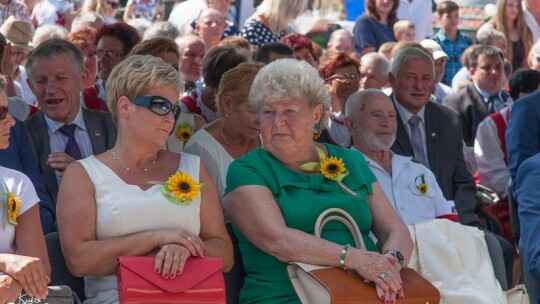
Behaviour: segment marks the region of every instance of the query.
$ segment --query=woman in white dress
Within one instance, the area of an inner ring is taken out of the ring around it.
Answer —
[[[39,214],[39,199],[31,182],[23,173],[0,166],[0,304],[16,302],[22,292],[32,297],[44,300],[47,295],[47,286],[50,281],[50,267]],[[15,120],[8,112],[7,98],[2,88],[0,88],[0,150],[9,147],[10,128],[15,124]]]
[[[161,59],[147,55],[135,55],[127,58],[114,68],[107,83],[107,94],[111,113],[118,129],[117,143],[110,151],[74,163],[65,171],[62,185],[58,195],[57,212],[61,243],[68,267],[75,276],[85,276],[86,303],[118,303],[117,280],[114,274],[118,256],[142,256],[156,253],[155,270],[165,278],[172,278],[181,273],[186,259],[191,256],[206,257],[218,257],[223,259],[223,271],[227,272],[233,265],[232,246],[224,225],[222,212],[213,182],[198,156],[183,153],[179,154],[161,149],[173,128],[179,109],[176,103],[183,84],[177,71]],[[163,195],[161,186],[152,181],[167,182],[169,196]],[[181,170],[184,176],[174,181],[171,177]],[[205,184],[199,190],[199,183]]]

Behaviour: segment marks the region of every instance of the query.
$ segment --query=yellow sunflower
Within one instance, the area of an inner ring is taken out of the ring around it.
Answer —
[[[21,201],[15,194],[11,193],[10,192],[7,198],[7,208],[9,223],[13,225],[17,225],[17,219],[20,208],[20,205]]]
[[[417,186],[418,193],[421,195],[425,195],[427,193],[428,189],[428,187],[426,183],[422,183]]]
[[[328,179],[333,179],[337,177],[341,174],[345,172],[345,166],[342,159],[338,159],[335,157],[329,157],[324,160],[320,165],[320,170],[324,177]]]
[[[181,203],[188,203],[193,199],[200,195],[200,188],[203,186],[192,178],[194,177],[184,172],[178,171],[169,178],[166,184],[166,189],[171,195],[180,200]]]
[[[175,133],[176,137],[182,141],[184,143],[185,143],[190,139],[193,134],[193,130],[192,126],[188,123],[186,122],[180,123]]]

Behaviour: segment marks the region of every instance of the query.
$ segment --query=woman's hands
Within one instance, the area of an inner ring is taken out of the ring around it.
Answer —
[[[206,257],[204,248],[204,244],[201,238],[196,235],[192,235],[188,232],[175,230],[176,231],[164,231],[160,240],[160,249],[156,256],[155,264],[154,268],[156,273],[161,273],[163,278],[170,278],[172,279],[181,274],[187,259],[192,256]]]
[[[347,259],[346,264],[350,263],[353,265],[347,266],[357,271],[363,278],[364,276],[366,282],[375,282],[378,297],[386,303],[395,303],[396,298],[404,299],[402,283],[400,275],[401,266],[398,260],[394,257],[390,255],[384,255],[377,252],[371,252],[362,250],[351,256],[351,262]]]
[[[2,261],[5,266],[4,273],[13,278],[21,286],[25,293],[34,298],[45,299],[47,295],[47,286],[50,282],[50,278],[45,273],[42,262],[39,258],[23,256],[21,255],[10,254],[2,257]]]
[[[0,304],[3,304],[16,302],[19,296],[22,292],[22,286],[14,279],[8,275],[0,275]]]

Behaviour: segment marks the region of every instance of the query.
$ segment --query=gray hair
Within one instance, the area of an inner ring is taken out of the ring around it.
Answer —
[[[156,22],[146,29],[143,36],[143,41],[153,39],[153,38],[164,37],[169,38],[174,40],[176,38],[180,35],[179,31],[173,23],[166,21],[160,21]]]
[[[175,41],[179,47],[180,55],[182,55],[183,49],[187,47],[194,42],[197,41],[203,44],[206,49],[206,44],[203,39],[198,36],[199,35],[191,34],[185,34],[187,35],[183,35],[176,38]]]
[[[136,19],[131,19],[126,23],[129,25],[135,28],[139,34],[140,37],[144,37],[144,33],[152,24],[153,23],[143,18],[134,18]]]
[[[431,69],[433,77],[435,76],[435,70],[434,63],[432,55],[421,49],[417,47],[405,47],[398,51],[394,56],[391,63],[390,69],[390,73],[395,77],[397,77],[402,65],[408,60],[415,59],[423,59],[429,62]]]
[[[83,27],[85,23],[93,23],[100,22],[101,24],[105,24],[105,20],[103,16],[102,16],[96,12],[92,11],[82,11],[73,19],[71,27],[71,32],[73,32]]]
[[[114,122],[117,123],[117,104],[120,97],[125,96],[131,99],[142,94],[147,90],[153,87],[168,85],[174,86],[179,96],[182,92],[184,84],[178,72],[170,64],[166,63],[160,58],[155,57],[151,55],[133,55],[128,57],[114,67],[106,83],[106,89],[109,107]]]
[[[366,54],[361,57],[361,65],[364,66],[368,65],[368,63],[373,63],[372,66],[375,67],[379,66],[382,76],[386,77],[388,76],[389,68],[389,63],[385,56],[375,52],[371,52]]]
[[[264,102],[273,102],[281,100],[299,98],[307,101],[311,109],[318,105],[322,105],[322,114],[320,122],[322,129],[328,125],[328,114],[330,107],[330,99],[323,81],[316,69],[304,61],[293,59],[279,59],[270,63],[261,69],[253,81],[249,95],[249,99],[253,110],[257,115],[261,114],[262,106]]]
[[[80,75],[85,70],[84,59],[84,55],[78,47],[64,39],[54,38],[43,42],[34,49],[28,56],[25,66],[26,71],[30,75],[29,79],[32,79],[32,71],[34,62],[38,58],[57,59],[65,55],[69,57],[76,71]]]
[[[36,47],[41,43],[45,41],[50,39],[55,38],[65,39],[68,34],[67,30],[63,27],[55,24],[46,24],[37,28],[32,39],[33,46]]]
[[[504,34],[504,33],[501,32],[495,29],[486,28],[488,29],[483,29],[478,31],[476,35],[476,40],[477,38],[478,43],[485,45],[493,45],[496,38],[501,38],[505,40],[506,42],[506,38]]]

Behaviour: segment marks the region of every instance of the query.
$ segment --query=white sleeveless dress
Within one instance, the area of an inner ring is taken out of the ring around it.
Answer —
[[[166,229],[183,229],[192,234],[198,235],[200,231],[200,196],[189,203],[184,205],[175,204],[167,200],[161,192],[161,185],[154,185],[145,191],[135,185],[128,185],[114,173],[111,169],[96,158],[92,156],[79,161],[86,170],[95,188],[96,210],[96,240],[101,240],[125,236],[146,231]],[[85,282],[86,304],[101,304],[118,303],[117,279],[115,274],[103,276],[85,276]],[[178,170],[189,173],[195,180],[199,181],[200,158],[196,155],[181,153],[181,158]]]

